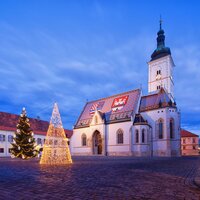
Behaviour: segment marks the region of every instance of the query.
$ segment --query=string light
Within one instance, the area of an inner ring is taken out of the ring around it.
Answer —
[[[55,102],[54,106],[50,123],[45,141],[43,148],[42,156],[41,157],[40,164],[55,165],[71,164],[72,162],[70,151],[68,145],[68,140],[66,137],[65,132],[63,128],[61,119],[57,104]]]

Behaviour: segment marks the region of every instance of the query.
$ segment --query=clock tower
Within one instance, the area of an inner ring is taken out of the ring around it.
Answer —
[[[160,20],[160,29],[157,34],[157,47],[151,56],[151,60],[148,63],[148,71],[149,69],[148,78],[148,92],[151,93],[155,92],[161,89],[161,87],[165,89],[165,90],[174,101],[174,89],[173,70],[174,66],[175,66],[172,58],[170,48],[166,47],[165,44],[165,38],[164,31],[162,28],[162,20]]]

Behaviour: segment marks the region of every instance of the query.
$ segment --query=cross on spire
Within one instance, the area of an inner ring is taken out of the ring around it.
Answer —
[[[160,27],[160,31],[162,28],[162,23],[163,21],[160,14],[160,21],[159,19]]]

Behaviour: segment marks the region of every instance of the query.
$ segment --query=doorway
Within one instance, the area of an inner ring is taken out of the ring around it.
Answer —
[[[102,153],[102,138],[100,132],[96,130],[93,134],[93,154],[96,155],[101,155]]]

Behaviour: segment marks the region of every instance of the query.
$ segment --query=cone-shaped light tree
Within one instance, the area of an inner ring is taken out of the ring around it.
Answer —
[[[17,129],[14,136],[13,143],[11,143],[12,147],[10,151],[11,151],[11,156],[14,157],[25,159],[33,158],[34,157],[38,155],[38,151],[34,148],[36,147],[35,140],[33,136],[34,135],[32,130],[31,129],[28,117],[26,115],[26,111],[24,107],[19,118],[18,124],[17,125]]]
[[[55,102],[48,130],[43,148],[42,156],[41,157],[40,164],[52,165],[56,165],[71,164],[72,162],[70,151],[68,145],[68,140],[66,137],[65,132],[63,128],[61,119],[57,104]]]

